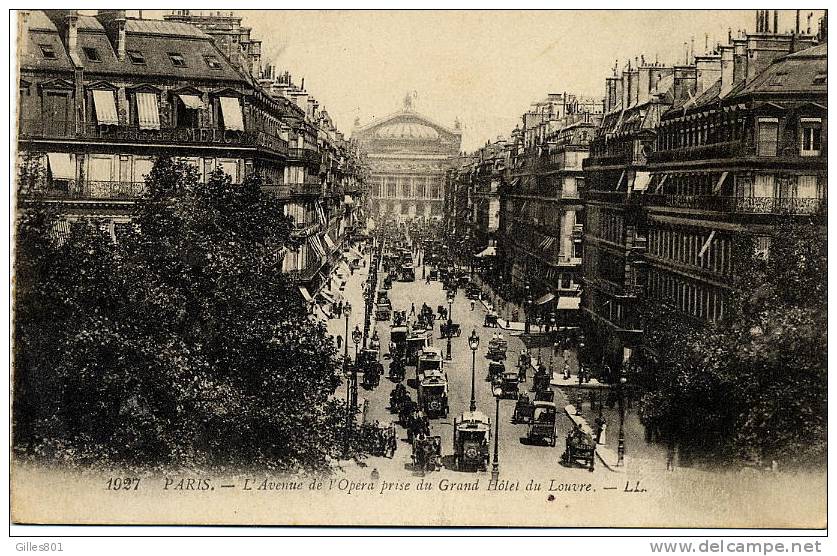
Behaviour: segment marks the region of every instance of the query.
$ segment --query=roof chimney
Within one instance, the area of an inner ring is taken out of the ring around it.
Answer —
[[[701,56],[695,56],[695,65],[697,77],[696,88],[696,94],[700,94],[712,86],[721,76],[721,56],[716,54],[706,54]]]
[[[720,48],[720,72],[721,82],[720,97],[725,97],[733,87],[734,81],[734,47],[730,45],[722,45]]]
[[[126,10],[99,10],[97,14],[97,18],[104,28],[107,36],[111,42],[116,53],[119,61],[125,61],[126,57]]]
[[[696,84],[696,71],[694,66],[681,66],[674,68],[674,101],[677,102],[694,96]]]
[[[67,50],[70,57],[78,68],[81,64],[81,59],[78,53],[78,10],[43,10],[46,14],[55,25]]]

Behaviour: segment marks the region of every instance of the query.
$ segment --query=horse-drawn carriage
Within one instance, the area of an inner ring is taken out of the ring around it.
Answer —
[[[454,464],[457,470],[476,470],[487,471],[489,456],[489,442],[491,431],[490,419],[483,413],[475,411],[464,413],[454,420]]]
[[[360,430],[360,436],[362,444],[372,455],[392,458],[397,448],[397,435],[394,423],[382,424],[377,422],[371,424],[367,423],[362,424]]]
[[[487,357],[495,361],[505,360],[507,352],[507,341],[500,337],[495,337],[490,340],[488,347]]]
[[[413,469],[423,475],[427,472],[437,471],[441,469],[441,436],[430,436],[423,433],[415,435],[412,441],[412,455]]]
[[[392,358],[389,365],[389,378],[394,381],[400,383],[405,377],[406,373],[406,369],[403,358],[399,356]]]
[[[383,283],[383,287],[386,291],[392,288],[393,280],[392,276],[388,273],[387,274],[384,278]],[[386,266],[384,270],[387,270]]]
[[[562,460],[565,465],[575,465],[580,464],[584,467],[589,467],[590,472],[594,471],[595,448],[595,443],[591,435],[583,431],[580,425],[576,425],[567,435],[566,439],[565,450],[562,456]]]
[[[402,264],[399,270],[399,280],[403,282],[414,282],[416,278],[415,269],[412,263],[408,263],[406,264]]]
[[[479,286],[473,283],[468,283],[465,289],[465,295],[467,299],[474,300],[479,300],[481,296],[481,292]]]
[[[441,324],[440,327],[441,338],[447,338],[448,336],[455,337],[459,337],[461,334],[461,324],[452,322],[450,319],[448,321]]]
[[[556,438],[555,432],[556,418],[556,408],[554,403],[549,401],[535,401],[533,405],[533,410],[527,433],[527,438],[531,441],[544,441],[551,446],[555,446]]]
[[[359,354],[357,363],[358,369],[363,374],[362,386],[366,389],[373,389],[379,385],[380,381],[380,376],[384,374],[383,366],[378,360],[377,351],[369,348],[364,348]]]
[[[404,384],[398,383],[393,389],[390,394],[390,403],[389,408],[391,412],[401,415],[402,408],[407,404],[412,404],[411,398]]]
[[[439,280],[439,272],[438,268],[434,267],[430,269],[429,274],[429,278],[432,282],[433,281]],[[427,262],[426,259],[425,262]]]
[[[498,380],[496,380],[494,384],[499,388],[501,392],[500,397],[504,399],[518,399],[518,379],[519,377],[517,372],[513,370],[504,370],[502,374],[498,376]]]
[[[391,342],[390,349],[390,355],[393,360],[397,358],[404,358],[406,354],[407,339],[408,331],[407,326],[400,324],[394,324],[391,328],[390,337]],[[397,322],[397,313],[394,314],[393,323]]]
[[[489,309],[489,310],[485,315],[483,327],[491,327],[495,328],[498,327],[498,321],[499,315],[493,309]]]
[[[427,415],[419,408],[417,404],[411,402],[402,406],[403,415],[400,415],[402,424],[407,431],[408,441],[412,442],[415,437],[422,434],[426,435],[430,435],[430,424]]]
[[[406,350],[405,357],[405,363],[408,365],[418,365],[419,356],[425,349],[430,347],[430,343],[426,331],[414,329],[411,334],[406,337],[406,342],[405,346]]]
[[[533,417],[535,405],[540,402],[554,403],[554,391],[550,388],[536,392],[533,400],[525,392],[520,394],[515,405],[512,422],[517,423],[530,423]]]
[[[551,378],[551,374],[547,368],[542,363],[533,376],[533,385],[532,390],[535,392],[541,392],[550,389]]]
[[[375,311],[375,319],[378,321],[386,321],[390,320],[392,312],[391,309],[391,305],[382,303],[377,303]]]

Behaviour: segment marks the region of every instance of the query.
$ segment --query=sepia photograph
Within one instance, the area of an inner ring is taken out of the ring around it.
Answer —
[[[597,528],[826,530],[827,524],[827,65],[827,9],[632,10],[228,9],[11,9],[10,364],[10,517],[12,525],[292,526],[580,529]]]

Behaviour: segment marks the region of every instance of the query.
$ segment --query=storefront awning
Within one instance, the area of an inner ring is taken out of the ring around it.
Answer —
[[[336,248],[336,246],[328,234],[324,234],[323,239],[326,245],[332,253]]]
[[[581,297],[560,297],[557,305],[557,309],[562,310],[578,310],[580,306]]]
[[[180,94],[179,97],[187,109],[199,110],[205,108],[204,104],[200,97],[196,95]]]
[[[352,257],[359,258],[363,258],[363,256],[360,252],[353,248],[351,248],[349,249],[349,253]]]
[[[637,171],[635,179],[633,185],[633,191],[645,191],[648,187],[651,180],[651,175],[649,172]]]
[[[551,301],[555,298],[554,294],[550,292],[542,296],[535,301],[536,306],[537,305],[542,305]]]
[[[75,173],[75,169],[72,163],[71,155],[68,153],[48,153],[47,156],[49,167],[53,179],[68,180],[72,180],[76,179]]]
[[[220,102],[224,125],[224,128],[228,130],[244,131],[243,117],[242,112],[241,105],[237,97],[220,97]]]
[[[136,94],[138,122],[140,129],[160,129],[160,124],[159,111],[157,97],[156,93],[141,93]]]
[[[313,301],[313,297],[310,294],[307,288],[303,286],[299,286],[298,288],[300,292],[305,300],[305,301],[309,303]]]
[[[335,301],[335,297],[333,293],[330,291],[325,289],[320,291],[318,295],[323,298],[326,302],[330,303],[334,303]]]
[[[319,259],[324,259],[326,255],[323,247],[318,237],[316,236],[312,236],[308,238],[309,244],[316,254]]]
[[[93,98],[97,121],[99,125],[118,125],[119,122],[116,108],[115,99],[113,91],[107,90],[92,90]]]
[[[496,247],[494,246],[488,246],[488,247],[473,256],[480,258],[492,256],[496,256]]]

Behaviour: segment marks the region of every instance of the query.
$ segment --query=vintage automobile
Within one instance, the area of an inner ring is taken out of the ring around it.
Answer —
[[[380,382],[380,377],[383,373],[383,365],[377,359],[375,351],[367,349],[359,353],[358,369],[363,375],[362,386],[366,389],[372,389],[378,386]]]
[[[528,423],[531,421],[534,409],[534,404],[527,394],[525,392],[520,394],[515,405],[514,412],[512,418],[512,423]]]
[[[388,292],[384,290],[380,290],[376,292],[376,304],[384,304],[392,306],[389,296]]]
[[[420,384],[426,375],[431,372],[437,372],[441,373],[443,369],[443,359],[441,351],[437,348],[427,346],[423,346],[421,350],[417,355],[415,372],[417,384]]]
[[[453,438],[454,450],[454,465],[457,470],[476,470],[487,471],[489,456],[489,443],[491,432],[491,423],[489,418],[481,412],[475,411],[473,412],[466,412],[454,419],[454,434]]]
[[[391,317],[392,312],[390,304],[377,303],[375,311],[375,319],[378,321],[388,321]]]
[[[555,446],[555,442],[556,408],[554,402],[542,401],[535,401],[533,405],[533,410],[527,433],[527,438],[531,441],[546,442],[551,446]]]
[[[580,464],[585,467],[588,467],[590,472],[594,471],[595,449],[595,443],[591,435],[586,433],[581,429],[580,425],[576,425],[567,435],[565,443],[565,450],[562,456],[562,460],[565,465],[573,465]]]
[[[519,377],[517,372],[513,370],[507,370],[500,375],[497,384],[502,391],[501,396],[504,399],[518,399],[518,379]]]
[[[425,349],[430,347],[429,337],[425,331],[413,330],[411,335],[407,336],[405,348],[406,348],[405,361],[406,365],[414,365],[418,366],[418,362],[419,356]],[[418,368],[416,372],[418,373]]]
[[[392,288],[393,281],[392,277],[388,274],[384,277],[383,284],[383,289],[388,290]]]
[[[448,279],[449,272],[447,267],[443,266],[438,269],[438,279],[444,283],[446,283]]]
[[[446,374],[441,371],[427,370],[418,385],[418,402],[419,406],[429,418],[440,417],[447,417],[449,409],[448,400],[448,382]]]
[[[507,349],[507,340],[497,338],[490,341],[488,347],[488,358],[493,360],[498,361],[506,359]]]
[[[504,363],[500,361],[493,361],[489,361],[487,371],[486,380],[493,384],[498,383],[506,372],[506,369]]]
[[[429,278],[431,281],[435,281],[439,280],[439,272],[438,268],[434,268],[436,267],[430,269],[429,274]]]
[[[412,455],[413,469],[423,475],[427,472],[437,471],[441,469],[441,436],[431,436],[424,434],[418,434],[413,437],[412,444]]]
[[[397,434],[393,423],[385,424],[376,422],[374,423],[365,423],[361,425],[360,434],[362,444],[368,449],[370,454],[383,457],[392,458],[397,448]]]
[[[461,325],[458,323],[454,323],[449,320],[441,324],[440,327],[441,338],[446,338],[450,335],[452,337],[459,337],[461,334]]]
[[[479,300],[481,296],[481,292],[479,286],[473,283],[469,283],[465,288],[465,294],[466,298],[473,300]]]

